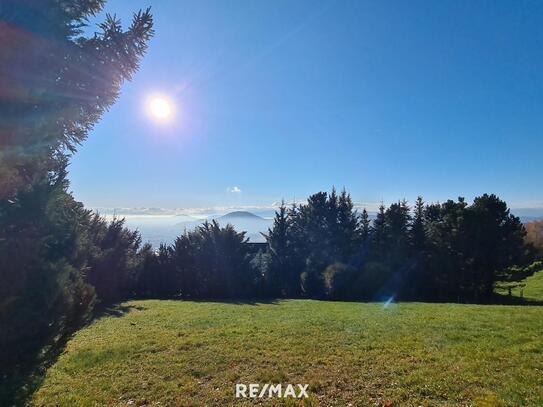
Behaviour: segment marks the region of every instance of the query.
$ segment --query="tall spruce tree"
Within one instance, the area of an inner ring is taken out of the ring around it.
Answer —
[[[304,255],[305,263],[302,279],[303,292],[306,296],[313,297],[320,297],[324,296],[324,286],[323,271],[331,262],[333,248],[330,244],[331,236],[329,227],[330,215],[330,209],[326,192],[320,192],[309,196],[307,204],[299,206],[297,223],[302,237],[300,241]]]
[[[385,244],[387,251],[387,256],[389,261],[396,266],[399,266],[406,263],[406,261],[408,254],[408,230],[410,219],[410,211],[406,200],[399,201],[401,202],[391,204],[385,213]]]
[[[0,9],[0,38],[2,42],[0,61],[0,195],[0,276],[2,283],[2,299],[0,303],[0,370],[9,370],[12,378],[24,369],[24,365],[38,354],[43,345],[66,335],[83,321],[93,302],[92,289],[81,280],[86,256],[80,249],[86,245],[85,231],[80,227],[88,221],[89,213],[68,194],[65,169],[70,155],[84,139],[100,117],[116,100],[122,83],[133,75],[152,35],[152,19],[149,10],[136,14],[128,30],[123,31],[118,20],[110,16],[99,26],[100,32],[88,37],[83,34],[90,18],[103,9],[104,0],[3,0]]]
[[[349,194],[343,188],[338,200],[337,220],[338,226],[337,228],[338,238],[337,242],[338,246],[339,257],[337,260],[345,263],[349,261],[360,245],[361,239],[359,225],[359,217],[357,212],[354,208],[352,200]]]
[[[384,256],[386,244],[386,224],[385,207],[383,203],[380,204],[376,217],[373,221],[371,229],[371,242],[372,256],[377,258],[381,258]]]
[[[16,199],[17,192],[21,189],[30,188],[34,181],[41,178],[48,172],[57,170],[59,161],[68,152],[74,152],[78,144],[83,141],[98,119],[117,100],[122,82],[131,78],[138,67],[138,61],[146,50],[147,42],[152,34],[152,20],[149,10],[136,14],[128,31],[123,31],[119,20],[108,15],[100,27],[101,31],[90,37],[83,36],[89,17],[96,15],[105,6],[105,0],[75,0],[70,2],[57,0],[4,0],[2,3],[0,33],[2,40],[2,55],[0,59],[0,112],[3,119],[0,123],[0,199]]]
[[[292,281],[290,274],[291,260],[292,255],[290,245],[293,243],[289,241],[289,236],[290,230],[288,212],[283,200],[278,211],[276,211],[273,225],[265,236],[269,248],[270,258],[270,262],[268,275],[266,279],[268,291],[273,296],[286,296],[286,292],[290,285],[296,285],[296,281]]]
[[[419,196],[416,201],[413,212],[413,216],[410,228],[409,237],[411,253],[416,256],[424,250],[426,237],[425,234],[424,217],[425,205],[422,197]]]
[[[366,246],[369,241],[370,237],[371,226],[371,222],[369,219],[369,215],[366,209],[367,208],[364,208],[361,214],[360,219],[360,230],[361,240],[363,245]]]

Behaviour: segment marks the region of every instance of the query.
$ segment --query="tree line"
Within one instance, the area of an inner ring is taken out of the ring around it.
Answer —
[[[269,282],[277,295],[301,295],[319,298],[377,300],[396,299],[426,301],[486,302],[492,299],[496,282],[507,278],[511,266],[528,262],[532,257],[532,252],[524,242],[525,231],[519,219],[511,214],[505,203],[494,195],[484,194],[469,204],[462,198],[441,203],[426,204],[419,196],[412,209],[404,199],[387,207],[381,204],[374,220],[370,221],[366,209],[360,214],[354,211],[350,196],[344,191],[338,196],[334,190],[328,194],[322,192],[309,197],[307,204],[290,208],[281,207],[275,218],[273,227],[267,236],[270,252]]]
[[[511,214],[505,202],[494,195],[484,194],[469,204],[462,198],[441,203],[426,204],[419,197],[411,209],[405,200],[387,206],[381,205],[373,221],[365,209],[360,214],[355,210],[350,195],[344,190],[339,194],[333,189],[330,193],[320,192],[310,196],[306,203],[287,208],[284,204],[277,210],[273,225],[265,235],[267,243],[257,252],[251,251],[244,233],[236,231],[229,225],[222,228],[215,222],[206,223],[178,237],[172,245],[162,245],[155,251],[145,248],[140,256],[139,278],[136,271],[132,272],[131,288],[119,296],[174,298],[216,298],[271,297],[379,301],[393,299],[400,300],[466,302],[488,302],[493,300],[495,283],[512,278],[512,266],[526,264],[533,259],[533,250],[524,242],[525,230],[519,219]],[[101,282],[95,280],[95,286],[111,287],[116,278],[110,267]]]

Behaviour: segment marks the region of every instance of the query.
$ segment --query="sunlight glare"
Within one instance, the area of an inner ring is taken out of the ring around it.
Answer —
[[[173,111],[172,105],[170,101],[163,97],[151,97],[149,104],[149,110],[151,114],[155,119],[162,120],[166,120],[170,118],[172,114],[172,109]]]

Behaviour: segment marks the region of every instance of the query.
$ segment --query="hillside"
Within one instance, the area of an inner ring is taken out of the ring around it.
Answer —
[[[255,243],[260,242],[265,242],[265,238],[261,234],[266,233],[273,223],[272,219],[267,219],[246,211],[235,211],[216,218],[217,222],[222,226],[225,226],[230,223],[237,231],[246,231],[246,236],[250,241]]]
[[[526,286],[524,288],[523,294],[525,298],[534,300],[543,301],[543,270],[527,278],[525,281]]]
[[[522,297],[527,300],[536,301],[543,301],[543,270],[542,270],[533,274],[533,275],[518,283],[514,283],[511,292],[512,296],[517,297]],[[507,289],[503,289],[497,291],[501,294],[506,296],[507,293]]]
[[[49,369],[42,386],[31,402],[36,406],[83,406],[106,405],[120,406],[227,405],[254,405],[250,400],[239,401],[233,398],[235,383],[308,383],[310,398],[305,405],[438,406],[466,405],[487,406],[543,406],[543,389],[541,335],[543,328],[543,307],[488,306],[406,303],[385,306],[374,303],[348,303],[293,300],[276,303],[245,304],[166,301],[130,301],[122,306],[123,313],[104,317],[76,334],[56,364]]]

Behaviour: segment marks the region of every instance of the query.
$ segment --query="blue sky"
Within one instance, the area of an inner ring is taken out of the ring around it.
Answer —
[[[320,190],[345,186],[357,202],[393,201],[404,197],[411,200],[421,193],[429,202],[464,196],[469,199],[486,192],[496,193],[515,207],[543,207],[543,91],[543,3],[516,1],[293,1],[289,0],[249,1],[109,0],[105,11],[119,15],[126,26],[133,11],[152,5],[156,34],[134,80],[124,85],[120,99],[103,118],[74,157],[69,171],[75,197],[92,207],[196,207],[268,205],[281,199],[302,198]],[[174,101],[175,117],[162,124],[151,118],[145,108],[150,95],[160,94]]]

